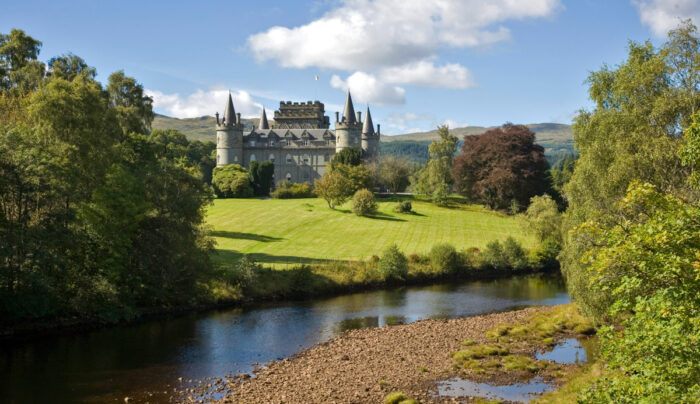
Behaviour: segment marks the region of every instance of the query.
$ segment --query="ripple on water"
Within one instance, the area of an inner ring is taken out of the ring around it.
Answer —
[[[469,380],[458,378],[451,379],[438,383],[437,390],[437,395],[445,397],[460,397],[464,396],[479,397],[490,399],[497,399],[511,401],[528,402],[539,395],[554,389],[554,385],[541,381],[543,380],[538,376],[531,379],[527,382],[522,382],[509,385],[494,385],[486,383],[480,383]]]

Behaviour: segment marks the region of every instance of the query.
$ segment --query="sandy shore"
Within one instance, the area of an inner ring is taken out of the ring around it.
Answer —
[[[517,322],[534,312],[549,309],[540,307],[516,311],[450,320],[424,320],[404,325],[350,331],[341,336],[303,351],[291,358],[268,363],[256,370],[254,378],[236,378],[220,388],[227,394],[221,402],[246,403],[381,403],[388,392],[400,391],[423,402],[456,402],[451,399],[433,397],[436,382],[447,379],[457,374],[452,368],[454,362],[449,354],[462,348],[459,342],[473,338],[477,343],[486,342],[483,332],[500,324]]]

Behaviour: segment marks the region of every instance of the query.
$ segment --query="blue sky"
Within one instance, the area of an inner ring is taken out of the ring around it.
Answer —
[[[0,15],[0,33],[17,27],[43,42],[40,60],[69,52],[79,55],[98,70],[98,79],[105,81],[111,72],[122,70],[139,81],[155,99],[156,112],[185,118],[222,112],[227,92],[232,91],[237,110],[245,116],[258,116],[263,105],[271,112],[277,108],[280,100],[322,100],[329,116],[342,107],[345,89],[350,88],[358,111],[369,103],[375,123],[381,123],[385,135],[432,129],[445,121],[452,126],[550,122],[568,123],[579,108],[589,107],[585,80],[589,72],[600,68],[604,62],[614,66],[624,60],[628,40],[662,43],[666,32],[684,17],[700,22],[700,0],[455,0],[197,1],[124,1],[117,2],[99,1],[51,1],[11,2]]]

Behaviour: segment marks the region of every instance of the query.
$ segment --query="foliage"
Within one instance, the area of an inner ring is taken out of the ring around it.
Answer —
[[[525,214],[525,222],[528,228],[534,232],[540,241],[551,239],[561,242],[562,238],[561,230],[562,224],[562,215],[560,214],[556,203],[548,194],[540,196],[535,196],[530,199],[530,204]]]
[[[330,164],[334,167],[339,164],[350,166],[358,166],[362,164],[362,149],[355,147],[347,147],[336,153],[333,157]]]
[[[243,198],[253,196],[253,189],[250,183],[250,176],[248,171],[244,168],[237,164],[232,164],[224,166],[213,168],[212,184],[217,197],[222,198]]]
[[[21,321],[64,318],[91,319],[113,321],[137,315],[141,309],[189,303],[205,296],[202,285],[210,275],[209,253],[213,246],[202,229],[204,206],[212,200],[209,191],[191,169],[160,153],[160,146],[148,140],[144,135],[126,131],[121,127],[120,103],[111,100],[129,100],[128,89],[141,89],[141,85],[130,79],[132,86],[107,90],[94,80],[95,71],[77,56],[70,55],[52,59],[52,74],[44,78],[43,69],[29,71],[40,64],[36,59],[40,43],[14,29],[11,34],[0,36],[0,63],[2,86],[0,104],[3,114],[0,130],[0,288],[0,317],[4,326]],[[150,107],[144,104],[142,128],[149,128]]]
[[[532,196],[543,194],[550,189],[550,179],[547,173],[548,166],[544,154],[544,149],[534,143],[535,134],[523,125],[504,124],[502,127],[491,129],[480,135],[465,136],[461,154],[455,160],[452,173],[458,192],[467,197],[485,204],[494,209],[506,209],[515,200],[519,206],[526,206]]]
[[[407,160],[414,163],[425,164],[429,158],[429,147],[430,141],[390,141],[392,142],[381,141],[379,144],[379,154],[382,156],[390,156],[399,159]]]
[[[504,252],[503,246],[497,239],[488,243],[483,251],[480,255],[480,266],[500,270],[508,268],[508,261]]]
[[[145,94],[142,85],[136,82],[134,78],[126,76],[122,70],[109,75],[108,84],[106,90],[109,96],[109,101],[110,105],[116,113],[117,119],[122,130],[125,135],[132,132],[144,134],[149,134],[151,127],[151,123],[155,116],[152,110],[153,99]]]
[[[406,200],[399,202],[394,209],[395,212],[400,213],[411,213],[412,211],[412,205],[410,201]]]
[[[514,238],[509,236],[503,244],[503,252],[506,260],[511,268],[518,270],[526,268],[528,264],[526,257],[525,252],[521,246]]]
[[[354,195],[352,199],[352,210],[356,215],[361,216],[368,216],[377,213],[377,205],[375,200],[374,195],[370,190],[366,189],[362,189],[357,191]]]
[[[630,43],[627,60],[614,68],[605,66],[588,77],[590,96],[596,106],[593,111],[581,111],[575,120],[574,133],[579,156],[570,182],[564,187],[568,203],[564,229],[569,234],[560,257],[563,272],[572,296],[587,313],[603,316],[611,304],[611,295],[591,288],[590,261],[582,261],[581,257],[595,247],[590,236],[584,232],[570,231],[588,220],[599,222],[605,217],[618,217],[617,202],[624,198],[629,185],[635,181],[652,184],[661,192],[674,194],[690,200],[698,200],[697,190],[691,188],[686,180],[693,169],[692,165],[683,166],[679,151],[685,142],[680,133],[691,126],[693,111],[700,110],[700,57],[700,47],[695,26],[688,21],[669,33],[668,41],[657,49],[650,43]]]
[[[415,186],[416,192],[429,196],[434,197],[434,202],[441,203],[444,201],[443,196],[449,195],[453,181],[451,174],[454,156],[457,148],[458,138],[450,134],[447,126],[443,125],[438,127],[439,140],[433,141],[429,147],[430,158],[423,169],[417,173],[417,180]]]
[[[449,194],[449,185],[445,183],[440,184],[436,185],[431,195],[430,195],[432,202],[439,206],[446,206],[448,202]]]
[[[295,183],[288,180],[284,180],[277,183],[277,185],[273,192],[270,194],[272,198],[283,199],[312,198],[316,196],[312,190],[310,185],[308,182],[302,183]]]
[[[273,183],[274,169],[274,163],[267,161],[262,162],[254,161],[250,161],[249,167],[253,189],[256,196],[268,196]]]
[[[700,111],[692,116],[692,124],[684,131],[684,143],[679,152],[679,156],[682,160],[682,164],[691,170],[690,176],[688,180],[689,185],[695,189],[700,191]]]
[[[593,290],[604,296],[610,306],[595,305],[589,309],[598,317],[610,317],[622,322],[622,328],[606,327],[601,331],[603,354],[612,371],[582,395],[582,402],[693,402],[700,398],[700,348],[697,337],[700,333],[700,322],[697,314],[700,310],[700,276],[700,208],[669,194],[660,193],[653,185],[633,182],[626,196],[618,204],[619,218],[603,218],[585,223],[577,231],[591,238],[594,247],[585,254],[582,260],[588,263],[587,272]]]
[[[381,161],[379,167],[379,179],[381,183],[389,189],[392,193],[403,192],[410,183],[411,167],[410,163],[406,160],[402,160],[391,157],[384,157]]]
[[[576,162],[576,156],[572,153],[568,153],[558,160],[551,166],[550,173],[553,188],[560,194],[563,193],[564,187],[570,180],[574,170]]]
[[[441,273],[451,273],[457,270],[461,263],[460,264],[459,256],[454,246],[446,243],[441,243],[433,246],[429,253],[430,264],[435,270]]]
[[[383,251],[382,255],[378,263],[378,272],[386,279],[404,279],[408,272],[408,262],[406,256],[399,250],[398,246],[394,244]]]
[[[561,250],[561,241],[551,238],[546,238],[539,246],[529,251],[528,256],[528,262],[531,267],[536,269],[549,268],[559,268],[559,263],[557,258]]]
[[[314,191],[318,196],[326,201],[329,208],[334,209],[336,206],[341,205],[346,202],[349,197],[348,192],[351,187],[350,181],[338,171],[334,170],[328,170],[321,179],[315,180]]]
[[[177,131],[172,129],[166,130],[154,129],[148,137],[149,143],[155,144],[157,156],[170,160],[183,167],[197,171],[205,183],[211,184],[213,170],[216,165],[215,159],[211,156],[217,146],[212,142],[203,143],[199,141],[189,141],[184,135]]]
[[[337,173],[344,177],[347,183],[345,190],[346,195],[349,199],[356,192],[361,189],[372,189],[374,186],[373,175],[369,168],[364,165],[348,165],[339,163],[330,166],[330,171]]]

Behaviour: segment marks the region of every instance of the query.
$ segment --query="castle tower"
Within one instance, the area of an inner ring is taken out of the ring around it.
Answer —
[[[378,124],[377,132],[375,132],[369,107],[367,107],[365,119],[362,130],[362,148],[365,158],[369,159],[373,159],[377,157],[379,153],[379,140],[380,136]]]
[[[336,113],[335,131],[336,141],[336,153],[347,147],[354,147],[361,148],[362,144],[361,140],[362,136],[362,125],[360,113],[358,112],[356,118],[350,93],[348,90],[344,111],[342,117],[339,122],[338,114]]]
[[[268,121],[266,116],[266,112],[264,106],[262,112],[262,113],[258,127],[259,130],[263,130],[270,129]]]
[[[217,166],[223,166],[231,164],[243,164],[243,152],[242,148],[243,140],[243,126],[240,120],[240,114],[236,114],[233,104],[230,92],[225,109],[223,120],[219,122],[219,115],[217,111],[216,115],[217,125],[216,124],[217,142]]]

